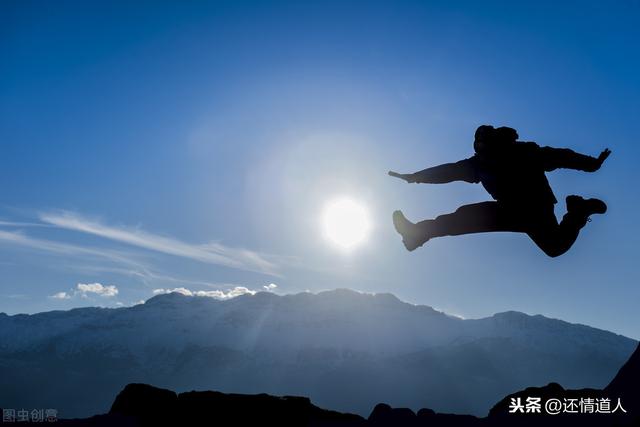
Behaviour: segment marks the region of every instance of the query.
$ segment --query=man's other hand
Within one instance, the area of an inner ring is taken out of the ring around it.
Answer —
[[[409,183],[413,183],[417,182],[416,179],[415,174],[401,174],[393,171],[389,171],[388,174],[390,176],[402,179]]]

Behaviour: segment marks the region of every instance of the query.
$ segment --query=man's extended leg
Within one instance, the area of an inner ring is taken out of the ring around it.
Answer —
[[[461,235],[467,234],[489,232],[504,231],[525,232],[526,228],[525,224],[521,224],[518,217],[512,209],[499,202],[491,201],[465,205],[460,207],[452,213],[441,215],[432,220],[421,221],[416,225],[427,229],[431,238],[435,237]]]
[[[498,202],[490,201],[462,206],[452,213],[439,216],[431,220],[427,220],[414,224],[405,219],[400,211],[394,212],[394,224],[397,230],[403,237],[403,242],[407,250],[411,251],[421,246],[430,239],[435,237],[459,235],[475,233],[502,231],[526,232],[528,228],[512,211]]]

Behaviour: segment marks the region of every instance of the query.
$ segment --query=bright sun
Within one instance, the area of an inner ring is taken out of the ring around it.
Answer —
[[[322,217],[322,226],[325,237],[331,242],[340,248],[346,250],[350,250],[362,243],[368,236],[371,226],[368,213],[364,206],[349,198],[343,197],[333,200],[325,205]]]

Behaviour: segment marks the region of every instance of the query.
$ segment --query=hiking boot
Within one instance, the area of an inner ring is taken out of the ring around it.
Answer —
[[[398,210],[393,213],[393,223],[396,230],[402,237],[403,244],[408,251],[412,251],[421,246],[429,240],[428,234],[424,227],[419,226],[407,220],[401,211]]]
[[[571,195],[566,197],[566,204],[568,213],[580,215],[586,218],[593,214],[604,214],[607,209],[607,205],[602,201],[596,198],[586,199],[576,195]]]

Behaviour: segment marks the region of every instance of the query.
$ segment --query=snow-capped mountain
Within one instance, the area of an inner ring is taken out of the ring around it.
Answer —
[[[391,294],[365,294],[346,290],[280,296],[265,292],[223,300],[172,293],[151,298],[144,304],[118,309],[85,308],[28,315],[0,316],[0,407],[57,408],[63,418],[106,412],[114,394],[129,382],[143,382],[178,390],[213,389],[229,392],[304,395],[326,408],[367,414],[377,402],[416,408],[428,406],[439,411],[486,415],[492,404],[503,396],[527,386],[559,382],[568,387],[603,387],[635,350],[636,341],[609,332],[544,317],[508,312],[481,319],[463,320],[424,306],[403,303]]]

